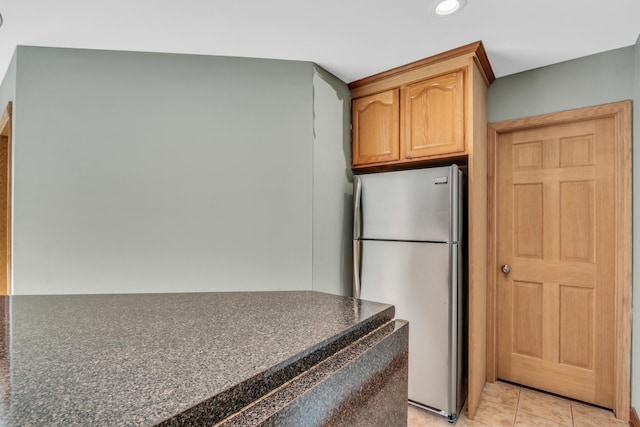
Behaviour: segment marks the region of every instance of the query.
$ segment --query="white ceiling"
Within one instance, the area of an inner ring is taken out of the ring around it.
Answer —
[[[438,19],[430,10],[434,0],[251,0],[3,0],[0,5],[5,24],[0,29],[0,76],[4,75],[16,45],[50,46],[272,58],[313,61],[348,82],[478,40],[483,41],[495,73],[498,77],[607,50],[633,45],[640,34],[640,0],[468,0],[468,5],[460,14]]]

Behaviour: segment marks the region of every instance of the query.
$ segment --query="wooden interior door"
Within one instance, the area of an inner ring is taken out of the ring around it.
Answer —
[[[0,117],[0,295],[6,295],[10,293],[11,275],[11,161],[12,157],[11,150],[11,121],[12,105],[10,102]]]
[[[624,410],[624,403],[625,378],[621,378],[628,366],[628,355],[616,353],[616,346],[628,347],[628,330],[619,331],[626,307],[617,306],[628,303],[628,293],[616,267],[623,256],[626,260],[631,248],[615,237],[630,232],[630,212],[620,212],[620,206],[630,206],[630,191],[623,184],[630,181],[630,170],[620,170],[620,129],[619,117],[605,116],[498,133],[495,149],[495,249],[496,271],[495,276],[497,377],[609,408]],[[619,290],[626,294],[627,300],[620,300]]]

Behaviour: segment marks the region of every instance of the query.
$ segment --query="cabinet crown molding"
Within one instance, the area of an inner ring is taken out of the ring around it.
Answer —
[[[483,45],[482,41],[478,41],[448,51],[401,66],[349,83],[348,88],[352,90],[411,71],[450,59],[468,55],[474,58],[483,72],[483,77],[488,87],[495,79],[494,74]]]

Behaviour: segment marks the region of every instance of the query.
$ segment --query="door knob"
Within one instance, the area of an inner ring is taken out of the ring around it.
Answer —
[[[503,273],[507,274],[511,271],[511,267],[507,264],[506,264],[502,266],[502,269],[501,267]]]

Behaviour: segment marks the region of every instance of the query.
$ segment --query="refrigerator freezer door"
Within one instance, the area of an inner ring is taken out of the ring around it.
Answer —
[[[455,412],[455,403],[450,401],[454,386],[451,380],[452,363],[456,363],[450,346],[451,326],[450,315],[456,316],[456,307],[451,305],[450,268],[451,263],[450,250],[454,245],[443,243],[427,243],[384,241],[361,241],[361,282],[360,297],[365,300],[394,304],[396,309],[396,318],[409,321],[409,399],[421,404],[449,412]]]
[[[457,218],[459,170],[456,166],[361,175],[355,176],[355,186],[354,239],[421,241],[458,241],[458,227],[453,218]]]

